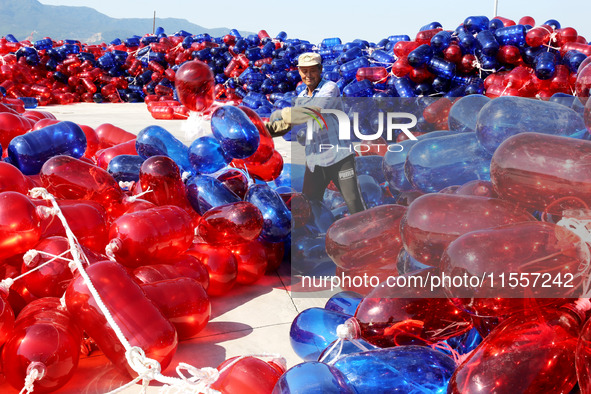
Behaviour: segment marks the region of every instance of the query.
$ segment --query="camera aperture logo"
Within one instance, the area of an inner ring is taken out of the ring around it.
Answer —
[[[302,107],[305,109],[311,112],[305,112],[303,113],[309,116],[316,121],[320,128],[321,129],[322,129],[324,124],[324,128],[328,129],[328,125],[327,125],[326,121],[320,112],[308,107]],[[322,120],[322,123],[319,121]]]
[[[385,141],[394,141],[396,137],[395,131],[400,131],[406,135],[410,140],[417,140],[410,130],[417,124],[417,119],[414,114],[403,112],[378,112],[377,117],[378,129],[373,133],[365,134],[360,131],[359,112],[353,112],[353,122],[345,112],[333,109],[322,109],[319,111],[307,107],[303,107],[310,112],[305,112],[311,119],[307,121],[306,140],[312,140],[315,127],[314,122],[318,125],[319,130],[315,132],[334,132],[328,124],[338,126],[338,137],[340,142],[352,141],[351,129],[358,139],[362,141],[373,141],[377,140],[381,137],[385,137]],[[319,146],[320,153],[333,150],[339,151],[343,149],[360,153],[364,153],[376,147],[379,149],[383,148],[390,152],[400,152],[405,148],[401,145],[396,143],[388,144],[369,144],[365,143],[355,144],[351,143],[347,144],[329,144],[321,143]],[[328,122],[322,114],[330,114],[336,116],[336,122]],[[407,121],[401,123],[402,119]]]

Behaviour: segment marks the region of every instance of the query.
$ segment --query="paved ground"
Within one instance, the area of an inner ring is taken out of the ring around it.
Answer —
[[[267,275],[254,285],[235,287],[227,296],[212,298],[212,319],[198,337],[181,343],[171,365],[166,372],[174,373],[174,367],[180,362],[186,362],[198,367],[214,367],[230,357],[252,353],[279,353],[285,357],[289,367],[302,362],[292,350],[289,341],[289,331],[291,323],[299,312],[312,306],[324,306],[326,298],[303,298],[292,295],[289,290],[290,282],[290,266],[282,266],[278,273]],[[165,128],[186,144],[191,142],[183,128],[186,121],[178,120],[166,121],[153,119],[143,104],[98,104],[83,103],[64,106],[52,106],[38,109],[51,112],[60,120],[68,120],[95,127],[103,123],[109,123],[136,134],[147,126],[156,124]],[[57,393],[85,393],[89,394],[102,393],[112,390],[127,382],[126,378],[118,374],[101,354],[94,354],[81,360],[75,377]],[[276,139],[276,148],[284,158],[285,162],[291,162],[291,144],[281,139]],[[18,393],[6,383],[1,383],[0,393]],[[125,390],[126,394],[140,392],[140,386]],[[153,387],[148,392],[158,392],[157,388]]]

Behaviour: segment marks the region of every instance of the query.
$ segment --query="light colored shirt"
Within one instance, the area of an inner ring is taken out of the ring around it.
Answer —
[[[338,131],[338,121],[335,115],[329,114],[322,114],[328,127],[320,127],[316,122],[312,122],[313,131],[311,139],[306,139],[305,149],[307,166],[313,173],[316,166],[326,167],[336,163],[349,156],[355,154],[352,145],[351,141],[343,141],[339,140]],[[313,106],[328,109],[334,109],[343,111],[343,105],[339,88],[336,83],[322,79],[310,97],[307,87],[296,98],[295,106]]]

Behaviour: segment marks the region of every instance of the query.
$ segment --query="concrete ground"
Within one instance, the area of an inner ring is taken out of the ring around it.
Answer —
[[[287,359],[288,368],[303,361],[291,350],[289,334],[290,325],[299,312],[309,307],[324,306],[327,297],[308,298],[298,297],[290,292],[290,266],[282,266],[277,273],[268,275],[253,285],[236,287],[225,296],[212,298],[212,319],[203,331],[195,338],[180,343],[176,354],[170,366],[164,373],[174,374],[174,369],[179,362],[185,362],[197,367],[215,367],[230,357],[256,353],[278,353]],[[37,108],[52,113],[60,120],[68,120],[93,127],[105,123],[109,123],[136,134],[149,125],[160,125],[188,145],[192,142],[183,127],[187,122],[183,120],[154,120],[143,104],[104,104],[80,103],[66,106],[54,106]],[[127,383],[128,379],[117,373],[102,354],[96,352],[89,357],[82,358],[74,378],[56,393],[94,394],[107,392]],[[278,137],[276,147],[287,163],[291,158],[291,144]],[[19,393],[6,382],[1,382],[0,393]],[[136,393],[141,391],[141,387],[137,385],[124,391],[126,393]],[[158,387],[149,387],[148,392],[158,392]]]

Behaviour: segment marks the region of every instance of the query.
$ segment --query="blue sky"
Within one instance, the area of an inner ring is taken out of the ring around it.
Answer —
[[[256,32],[264,28],[273,37],[282,30],[288,33],[288,37],[305,39],[317,44],[326,37],[340,37],[344,42],[359,38],[375,42],[390,35],[407,34],[413,38],[420,27],[434,21],[440,22],[445,29],[455,29],[467,16],[478,15],[493,16],[495,0],[408,0],[404,1],[366,0],[351,1],[303,0],[288,2],[273,0],[254,1],[242,0],[201,1],[161,0],[91,0],[40,0],[43,4],[78,6],[87,6],[114,18],[134,17],[151,19],[155,10],[157,17],[171,17],[187,19],[191,22],[208,28],[225,27]],[[574,28],[589,41],[591,41],[591,0],[538,0],[534,2],[518,0],[498,0],[498,15],[518,21],[524,15],[532,16],[538,25],[549,19],[556,19],[565,27],[569,26]]]

